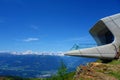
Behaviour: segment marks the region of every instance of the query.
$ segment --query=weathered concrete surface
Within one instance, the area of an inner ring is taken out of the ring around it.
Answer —
[[[96,42],[98,46],[96,47],[91,48],[87,48],[83,49],[70,51],[66,52],[65,56],[66,55],[73,56],[90,57],[91,57],[103,59],[114,59],[119,57],[119,56],[118,52],[119,54],[120,38],[120,13],[118,14],[117,14],[103,18],[98,21],[90,30],[90,34],[92,35]]]

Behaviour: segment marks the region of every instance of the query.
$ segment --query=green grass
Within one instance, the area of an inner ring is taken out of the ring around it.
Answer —
[[[120,80],[120,72],[112,72],[108,73],[112,76],[113,76],[119,80]]]
[[[73,80],[73,78],[75,74],[75,72],[71,72],[66,74],[62,77],[58,76],[52,76],[51,78],[43,79],[46,80]]]
[[[120,65],[120,60],[114,60],[109,63],[108,64],[116,65]]]

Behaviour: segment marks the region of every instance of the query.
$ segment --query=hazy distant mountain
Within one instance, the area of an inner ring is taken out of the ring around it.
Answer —
[[[20,55],[50,55],[63,56],[65,54],[62,52],[36,52],[29,50],[22,52],[8,52],[2,51],[1,50],[0,55],[7,54]]]
[[[14,76],[29,77],[46,77],[56,73],[60,65],[61,60],[63,60],[67,67],[69,71],[75,70],[76,66],[80,65],[81,64],[85,64],[89,62],[96,60],[94,59],[87,58],[75,57],[62,56],[46,55],[15,55],[8,53],[0,53],[0,75],[10,75]]]

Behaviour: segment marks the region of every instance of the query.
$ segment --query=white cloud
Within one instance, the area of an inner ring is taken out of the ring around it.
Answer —
[[[38,38],[28,38],[23,40],[25,42],[37,41],[40,39]]]
[[[38,26],[32,25],[30,27],[35,30],[38,30],[40,28]]]

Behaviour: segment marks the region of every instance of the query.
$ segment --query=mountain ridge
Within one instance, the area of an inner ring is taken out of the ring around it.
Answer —
[[[13,51],[15,52],[9,51],[0,51],[0,56],[1,54],[5,54],[18,55],[51,55],[60,56],[64,56],[64,53],[62,52],[34,52],[30,50],[26,50],[28,51],[21,52],[17,52]]]

